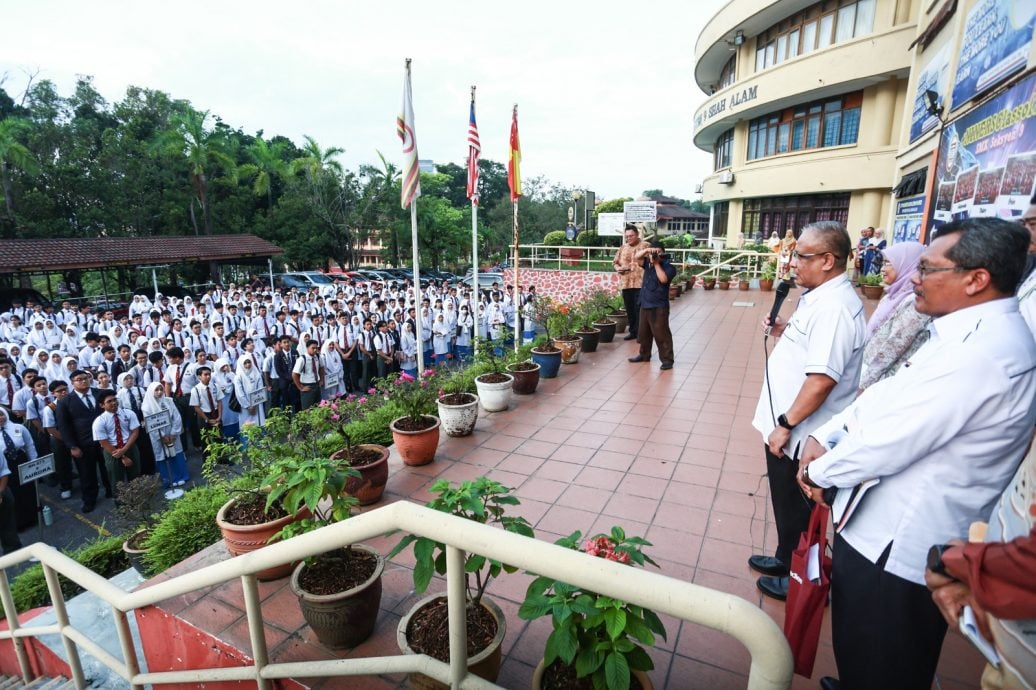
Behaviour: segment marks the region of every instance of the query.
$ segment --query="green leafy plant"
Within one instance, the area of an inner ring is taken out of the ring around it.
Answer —
[[[147,551],[143,556],[150,572],[162,572],[222,538],[215,519],[219,509],[228,501],[230,487],[214,486],[203,486],[190,490],[180,499],[174,502],[159,518],[145,544]]]
[[[883,278],[879,272],[865,275],[859,277],[858,281],[861,285],[872,286],[883,286]]]
[[[346,484],[350,478],[359,477],[360,473],[343,462],[320,456],[307,456],[299,458],[285,458],[272,465],[266,483],[271,489],[267,498],[267,509],[279,502],[292,516],[306,508],[302,518],[291,522],[274,535],[273,540],[287,539],[349,518],[359,502],[356,498],[345,493]]]
[[[717,279],[719,282],[728,283],[731,281],[732,273],[728,271],[720,271],[718,274]]]
[[[583,297],[583,304],[585,305],[587,320],[587,328],[592,327],[593,323],[604,319],[609,311],[611,306],[610,302],[615,293],[600,287],[594,287],[585,291]]]
[[[655,612],[542,576],[536,578],[528,587],[525,599],[519,609],[519,618],[528,621],[549,614],[552,618],[553,630],[547,640],[544,656],[544,666],[548,667],[557,661],[574,669],[578,678],[590,677],[597,690],[629,690],[631,670],[646,671],[653,669],[653,662],[642,645],[653,646],[656,634],[667,640],[663,624]],[[652,544],[639,537],[628,537],[622,528],[614,526],[609,534],[600,534],[584,541],[579,531],[556,541],[558,545],[586,553],[591,556],[634,566],[657,565],[641,549]]]
[[[545,327],[549,336],[553,334],[552,338],[564,340],[570,340],[574,338],[574,331],[579,318],[578,310],[565,304],[552,303],[553,305],[545,322]]]
[[[382,380],[378,383],[377,392],[398,405],[402,410],[404,416],[413,422],[420,422],[425,414],[434,414],[436,407],[436,402],[440,380],[438,372],[434,369],[427,369],[419,381],[405,372],[397,374]]]
[[[761,267],[760,278],[763,280],[774,280],[776,275],[777,267],[775,260],[769,260]]]
[[[534,537],[533,527],[525,518],[507,515],[506,507],[521,504],[510,488],[483,475],[455,486],[444,480],[437,481],[429,490],[437,496],[426,505],[430,508],[482,524],[496,525],[509,532],[529,537]],[[387,558],[391,558],[413,544],[415,560],[413,575],[415,590],[421,594],[426,590],[434,574],[446,575],[446,547],[444,543],[408,534],[391,551]],[[465,560],[466,599],[468,608],[478,607],[489,583],[503,572],[512,573],[518,569],[477,554],[467,553]]]
[[[543,240],[543,244],[549,246],[557,246],[566,244],[566,236],[564,230],[560,230],[556,231],[552,231],[545,234]]]

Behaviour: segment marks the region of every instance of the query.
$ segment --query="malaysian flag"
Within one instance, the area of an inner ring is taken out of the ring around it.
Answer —
[[[412,102],[410,59],[406,59],[406,66],[403,99],[401,112],[397,117],[397,133],[401,140],[404,159],[401,195],[401,202],[402,208],[408,208],[415,198],[421,195],[419,176],[418,154],[414,129],[414,116]]]
[[[474,95],[472,95],[468,131],[468,140],[469,148],[467,172],[467,195],[473,204],[478,205],[479,201],[478,185],[479,173],[478,165],[481,149],[475,114],[475,106]]]

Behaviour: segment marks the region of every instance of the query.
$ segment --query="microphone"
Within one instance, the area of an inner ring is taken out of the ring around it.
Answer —
[[[777,286],[775,290],[775,297],[773,306],[769,315],[769,321],[771,325],[766,327],[764,331],[764,337],[769,337],[772,326],[776,320],[783,303],[791,291],[789,282],[782,280]]]

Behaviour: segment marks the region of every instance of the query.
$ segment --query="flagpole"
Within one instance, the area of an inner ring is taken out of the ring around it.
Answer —
[[[421,304],[422,304],[419,274],[419,256],[417,226],[416,198],[410,203],[412,238],[412,248],[415,303],[415,330],[417,342],[417,376],[419,381],[423,377],[424,367]]]
[[[513,270],[513,280],[514,284],[512,300],[513,305],[520,303],[518,286],[519,282],[519,238],[518,215],[518,200],[513,201],[513,235],[514,247]],[[520,306],[515,306],[514,323],[514,349],[517,354],[521,335],[519,328]]]
[[[476,358],[478,354],[478,312],[480,300],[480,293],[478,275],[478,238],[477,227],[478,205],[476,201],[477,196],[472,195],[471,199],[472,221],[472,279],[474,302],[470,311],[473,320],[472,337],[473,354]],[[471,91],[472,108],[474,103],[476,86],[472,84]]]
[[[520,301],[518,297],[519,273],[519,238],[518,215],[518,200],[522,196],[521,187],[521,180],[519,166],[521,158],[517,119],[517,103],[513,107],[510,137],[510,150],[508,168],[508,182],[510,187],[513,210],[513,282],[512,305]],[[519,339],[522,335],[519,331],[520,307],[515,307],[514,328],[514,347],[517,354],[519,347]]]

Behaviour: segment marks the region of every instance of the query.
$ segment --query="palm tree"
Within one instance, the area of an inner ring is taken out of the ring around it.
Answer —
[[[206,131],[204,124],[210,111],[200,112],[186,105],[182,110],[172,117],[173,129],[166,133],[165,141],[167,150],[186,158],[191,183],[195,193],[195,197],[202,209],[205,235],[212,235],[211,205],[209,200],[207,170],[211,170],[213,164],[219,167],[233,180],[237,180],[237,170],[234,160],[223,150],[225,142],[222,136],[212,130]],[[192,199],[191,215],[197,235],[197,223],[194,217],[194,199]]]
[[[13,223],[14,219],[13,193],[9,173],[9,169],[19,169],[29,174],[37,174],[39,166],[28,149],[18,139],[30,129],[31,125],[29,121],[23,118],[10,117],[0,121],[0,184],[3,190],[7,218]]]
[[[313,137],[309,135],[304,135],[305,143],[302,149],[304,155],[292,161],[293,172],[304,172],[311,182],[315,182],[321,174],[329,172],[340,177],[344,172],[343,167],[336,157],[344,153],[344,149],[337,147],[332,147],[323,150]]]
[[[254,178],[253,185],[253,190],[256,196],[267,196],[268,210],[272,208],[272,183],[274,178],[282,178],[287,176],[289,171],[289,164],[284,160],[283,155],[286,148],[285,142],[279,141],[271,145],[259,136],[255,141],[246,151],[253,162],[238,167],[239,174],[246,178]]]

